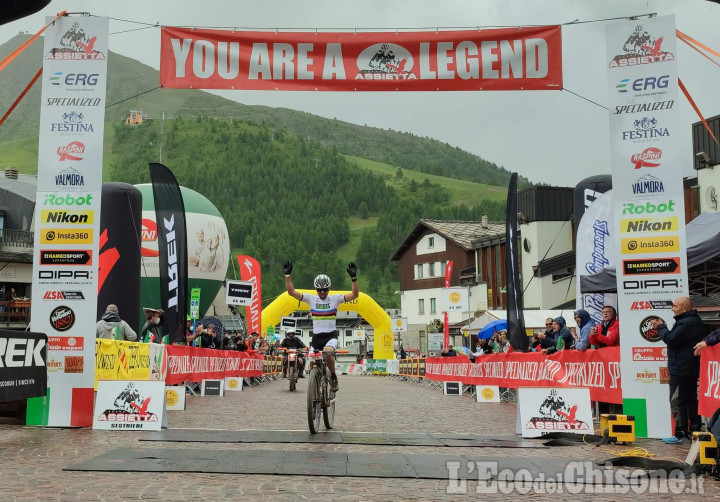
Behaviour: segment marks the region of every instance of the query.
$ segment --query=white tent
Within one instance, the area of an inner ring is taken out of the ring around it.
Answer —
[[[574,310],[523,310],[526,329],[540,330],[539,329],[545,330],[545,320],[548,318],[555,318],[561,316],[565,318],[567,327],[577,327],[574,317]],[[487,310],[480,316],[472,321],[470,325],[470,334],[475,335],[488,323],[498,319],[506,319],[506,310]]]

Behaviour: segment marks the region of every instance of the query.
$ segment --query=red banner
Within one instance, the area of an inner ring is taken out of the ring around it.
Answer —
[[[204,379],[222,379],[226,377],[256,377],[262,375],[264,363],[264,355],[233,351],[223,351],[211,349],[202,349],[188,346],[169,345],[165,346],[167,361],[167,373],[165,381],[168,386],[182,383],[188,380],[198,382]]]
[[[160,85],[168,88],[309,91],[472,91],[495,90],[562,90],[562,50],[560,25],[459,31],[389,32],[342,32],[328,33],[306,32],[257,32],[163,27],[161,35]]]
[[[523,353],[517,352],[485,355],[478,358],[476,363],[472,363],[465,356],[434,358],[425,358],[425,374],[427,379],[439,381],[459,381],[468,385],[495,385],[508,388],[529,387],[589,387],[592,400],[613,403],[622,404],[619,346],[595,350],[579,351],[569,350],[561,351],[549,356],[536,352]]]
[[[701,354],[700,369],[699,396],[698,410],[700,414],[707,417],[711,417],[720,406],[720,345],[706,347]]]
[[[245,255],[237,255],[241,276],[241,280],[253,283],[252,302],[250,306],[246,306],[246,318],[249,333],[255,332],[261,334],[262,293],[261,274],[261,268],[259,263],[255,258]]]

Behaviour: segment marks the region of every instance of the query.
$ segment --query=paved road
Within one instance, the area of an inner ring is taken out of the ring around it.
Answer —
[[[518,493],[485,495],[476,493],[479,483],[471,481],[464,488],[444,480],[435,480],[218,474],[68,472],[61,468],[82,462],[119,447],[196,448],[206,450],[241,450],[252,456],[252,450],[272,449],[356,453],[395,453],[442,454],[508,457],[565,457],[596,460],[610,457],[628,447],[616,446],[604,451],[592,446],[557,447],[552,449],[460,448],[381,446],[342,444],[251,444],[154,443],[137,441],[145,433],[134,431],[96,431],[89,429],[45,429],[0,423],[0,501],[51,500],[76,501],[106,500],[235,501],[358,501],[518,499]],[[470,397],[443,396],[441,391],[378,376],[343,376],[335,422],[336,430],[362,432],[414,432],[467,433],[507,435],[515,432],[516,405],[510,403],[480,404]],[[189,397],[186,411],[169,412],[168,428],[306,430],[304,379],[298,392],[289,393],[286,381],[279,380],[262,386],[246,388],[243,392],[229,393],[223,398]],[[601,501],[632,497],[637,500],[701,500],[705,498],[720,498],[720,484],[707,477],[702,485],[706,495],[641,494],[554,494],[552,499],[573,501],[586,500]],[[645,440],[635,443],[662,458],[685,458],[688,446],[665,445],[662,441]],[[538,500],[548,496],[531,492],[530,496]],[[446,493],[451,488],[467,493]]]

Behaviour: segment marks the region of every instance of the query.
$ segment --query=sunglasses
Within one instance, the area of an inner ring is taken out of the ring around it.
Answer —
[[[329,288],[317,288],[316,291],[319,292],[328,292],[329,290]]]
[[[547,323],[544,325],[548,326],[552,326],[552,323]]]

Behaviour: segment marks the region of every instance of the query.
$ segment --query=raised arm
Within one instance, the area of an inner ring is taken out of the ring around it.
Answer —
[[[348,275],[350,276],[352,284],[352,289],[350,294],[344,295],[345,302],[349,302],[359,297],[359,291],[357,283],[357,267],[355,263],[351,262],[347,268]]]
[[[292,261],[287,261],[283,266],[283,271],[285,275],[285,279],[286,289],[289,295],[298,300],[301,300],[302,296],[300,292],[296,291],[292,282],[291,278],[291,274],[293,267]]]

